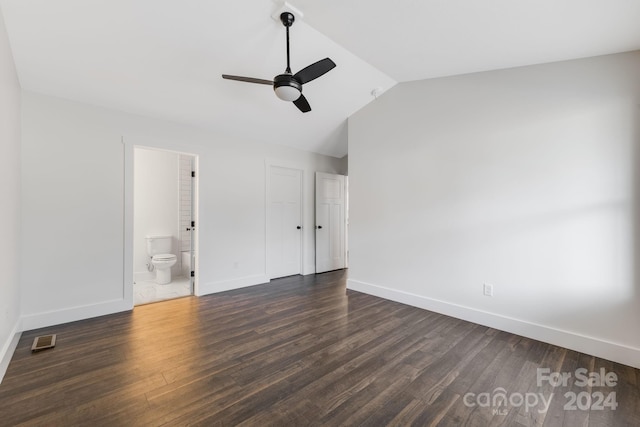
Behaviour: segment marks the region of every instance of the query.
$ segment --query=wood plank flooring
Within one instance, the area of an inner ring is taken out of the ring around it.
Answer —
[[[346,425],[537,426],[640,426],[640,372],[636,369],[569,350],[345,289],[345,270],[313,276],[283,278],[266,284],[198,298],[192,297],[137,307],[132,311],[23,333],[0,390],[0,425],[93,426],[229,425],[338,426]],[[580,386],[574,372],[579,368],[616,373],[617,385]],[[537,382],[538,367],[572,374],[566,385],[554,387],[547,381]],[[30,348],[34,336],[57,333],[56,348],[32,354]],[[617,409],[592,407],[600,393],[605,397],[614,392]],[[583,409],[569,410],[564,406],[571,403],[564,393],[575,393]],[[534,398],[551,399],[546,413],[542,404],[526,406]]]

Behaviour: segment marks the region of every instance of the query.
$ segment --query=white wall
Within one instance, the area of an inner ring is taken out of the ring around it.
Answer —
[[[129,293],[133,268],[130,277],[125,277],[125,262],[133,263],[133,253],[125,255],[125,215],[133,216],[131,176],[125,183],[125,170],[133,169],[133,145],[144,146],[191,153],[199,157],[199,261],[198,294],[204,294],[265,281],[265,159],[273,158],[296,164],[305,170],[305,203],[313,203],[313,174],[315,170],[341,173],[339,159],[252,141],[241,141],[209,131],[26,92],[23,96],[23,159],[22,163],[24,232],[22,281],[24,290],[22,303],[23,325],[27,329],[128,309],[132,303]],[[306,240],[305,262],[313,262],[313,238]],[[312,213],[305,216],[307,233],[313,233]]]
[[[19,328],[20,302],[19,271],[20,237],[21,222],[20,217],[20,141],[21,137],[20,126],[20,85],[18,80],[2,14],[0,10],[0,238],[2,242],[0,246],[0,316],[0,381],[1,381],[17,341],[14,339]]]
[[[138,148],[134,150],[134,266],[134,277],[138,276],[142,278],[153,279],[155,275],[148,272],[147,265],[150,261],[146,249],[146,236],[173,236],[172,252],[180,258],[179,242],[180,230],[179,213],[180,209],[179,198],[179,154],[173,152]],[[180,266],[178,262],[171,270],[174,277],[180,270]]]
[[[640,52],[400,84],[349,119],[350,227],[350,288],[362,290],[640,367],[640,269],[636,268],[639,253],[638,192],[640,169]],[[482,295],[483,283],[494,285],[494,297]]]

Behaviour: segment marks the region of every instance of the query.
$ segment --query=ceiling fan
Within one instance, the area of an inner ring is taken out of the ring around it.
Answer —
[[[326,58],[316,62],[306,67],[294,74],[292,74],[290,66],[289,37],[289,27],[291,27],[295,19],[294,15],[289,12],[283,12],[280,16],[280,20],[286,28],[286,33],[287,65],[285,72],[276,76],[271,80],[259,79],[255,78],[223,74],[221,78],[232,80],[259,84],[272,85],[277,97],[285,101],[291,101],[301,112],[305,113],[311,111],[311,107],[302,92],[302,86],[307,83],[323,75],[335,67],[336,65],[331,59]]]

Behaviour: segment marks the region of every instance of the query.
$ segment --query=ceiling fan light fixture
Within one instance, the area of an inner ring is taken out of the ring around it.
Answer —
[[[285,101],[295,101],[300,97],[302,89],[302,85],[294,79],[292,75],[288,74],[282,74],[274,77],[274,90],[278,98],[279,98]]]
[[[281,86],[273,88],[278,98],[285,101],[295,101],[300,97],[301,93],[298,89],[290,86]]]

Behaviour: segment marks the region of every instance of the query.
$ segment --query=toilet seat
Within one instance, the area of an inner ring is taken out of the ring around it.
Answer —
[[[177,258],[178,257],[174,254],[157,254],[152,257],[152,260],[161,261],[167,261],[176,260]]]

